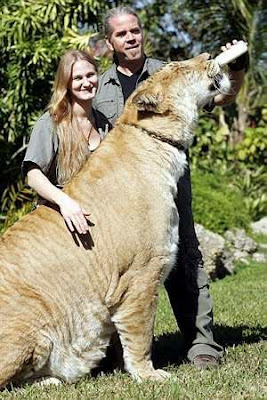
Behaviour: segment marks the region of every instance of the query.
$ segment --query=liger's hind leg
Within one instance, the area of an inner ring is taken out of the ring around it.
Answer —
[[[21,337],[17,334],[16,330],[12,329],[9,325],[8,329],[0,329],[0,388],[2,388],[14,380],[16,380],[16,378],[21,372],[24,366],[29,363],[31,359],[32,351],[31,344],[26,342],[26,340],[23,342]]]

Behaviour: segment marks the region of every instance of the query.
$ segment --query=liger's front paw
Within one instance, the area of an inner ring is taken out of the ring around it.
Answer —
[[[163,381],[172,377],[173,376],[169,373],[161,369],[155,369],[157,370],[143,371],[142,373],[134,374],[133,378],[139,382],[142,382],[143,380],[162,381]]]

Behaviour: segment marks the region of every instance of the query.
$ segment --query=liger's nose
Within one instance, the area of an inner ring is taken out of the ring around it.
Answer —
[[[216,82],[219,83],[220,83],[223,78],[223,74],[222,73],[218,73],[216,76]]]
[[[211,54],[206,52],[199,54],[196,58],[204,60],[206,60],[206,61],[211,59]]]

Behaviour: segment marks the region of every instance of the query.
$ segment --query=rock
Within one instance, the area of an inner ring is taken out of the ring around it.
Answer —
[[[217,263],[214,273],[214,276],[211,275],[211,278],[218,278],[220,279],[226,276],[226,275],[233,274],[235,266],[234,265],[234,260],[233,253],[230,249],[224,248],[221,256]]]
[[[247,236],[244,230],[240,229],[234,229],[225,233],[224,237],[218,234],[212,232],[202,226],[203,225],[196,224],[195,226],[198,239],[200,243],[200,249],[203,255],[204,267],[206,271],[212,279],[221,278],[228,274],[232,274],[235,268],[234,263],[236,261],[240,261],[244,264],[248,264],[248,263],[254,253],[253,260],[261,262],[264,262],[264,254],[260,253],[255,253],[257,250],[257,243]]]
[[[264,217],[256,222],[255,222],[250,225],[252,230],[254,233],[267,235],[267,217]]]
[[[196,223],[195,227],[198,239],[200,243],[200,249],[203,255],[204,267],[206,271],[212,279],[221,278],[228,274],[232,273],[234,269],[232,252],[228,249],[225,248],[225,239],[220,235],[212,232],[206,229],[202,226]]]
[[[234,260],[245,261],[247,257],[256,252],[257,248],[257,243],[247,236],[245,231],[242,229],[232,229],[234,230],[230,230],[225,233],[224,237],[226,241],[226,246],[231,248],[233,252],[233,254]]]
[[[252,259],[254,261],[261,263],[267,263],[267,254],[265,253],[257,252],[253,254]]]

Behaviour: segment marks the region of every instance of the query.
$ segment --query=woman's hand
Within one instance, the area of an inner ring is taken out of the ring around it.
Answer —
[[[62,215],[67,225],[72,233],[76,229],[79,234],[85,234],[88,230],[88,224],[85,216],[87,215],[77,202],[70,198],[66,193],[62,192],[62,196],[60,196],[60,200],[57,203],[60,209]]]
[[[76,229],[79,234],[85,234],[88,230],[88,224],[86,218],[89,214],[86,214],[82,209],[79,204],[70,197],[60,189],[51,183],[48,179],[42,172],[39,168],[33,168],[28,171],[27,175],[28,179],[28,184],[42,197],[48,201],[58,205],[60,209],[62,215],[67,225],[71,232],[72,232]]]

